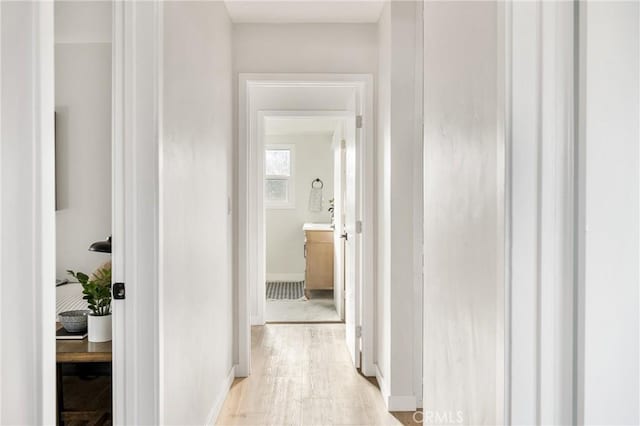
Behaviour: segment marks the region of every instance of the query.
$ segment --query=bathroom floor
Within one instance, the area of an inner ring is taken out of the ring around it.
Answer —
[[[267,322],[342,322],[334,306],[333,291],[312,291],[310,300],[266,300],[265,318]]]

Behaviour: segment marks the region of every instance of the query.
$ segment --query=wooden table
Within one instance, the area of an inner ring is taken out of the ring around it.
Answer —
[[[56,345],[56,361],[58,364],[63,363],[87,363],[106,362],[110,363],[112,360],[112,341],[100,343],[89,342],[86,338],[82,340],[57,340]]]
[[[66,365],[83,365],[92,364],[97,367],[101,366],[110,370],[112,359],[112,346],[111,342],[96,343],[90,342],[86,338],[82,340],[56,340],[57,391],[58,421],[60,425],[64,424],[64,420],[87,420],[90,418],[96,418],[101,419],[109,413],[100,413],[93,411],[65,411],[63,400],[63,367]],[[61,327],[58,323],[57,328]]]

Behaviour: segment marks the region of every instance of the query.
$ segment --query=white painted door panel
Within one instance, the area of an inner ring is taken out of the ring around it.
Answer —
[[[344,258],[345,272],[345,307],[346,341],[349,352],[356,367],[360,367],[360,351],[358,329],[360,316],[359,309],[358,267],[358,248],[356,231],[358,190],[357,179],[357,144],[355,122],[355,116],[346,121],[345,138],[345,183],[344,224],[345,246],[345,254]]]
[[[160,298],[158,246],[159,236],[159,176],[158,102],[159,84],[157,59],[162,45],[153,35],[162,25],[162,2],[113,2],[113,71],[112,214],[112,254],[113,282],[126,282],[126,299],[112,301],[113,341],[113,423],[120,425],[149,424],[163,424],[158,409],[161,405],[159,346],[159,334],[163,327],[158,308]]]
[[[336,136],[337,142],[334,148],[334,251],[334,305],[340,319],[344,320],[344,302],[345,298],[344,289],[344,239],[340,237],[344,231],[344,186],[345,176],[344,171],[345,149],[341,130]]]

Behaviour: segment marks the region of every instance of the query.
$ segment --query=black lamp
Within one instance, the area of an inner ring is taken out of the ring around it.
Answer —
[[[104,253],[111,253],[111,236],[109,236],[107,240],[103,241],[93,242],[95,243],[91,244],[88,250],[90,251]]]

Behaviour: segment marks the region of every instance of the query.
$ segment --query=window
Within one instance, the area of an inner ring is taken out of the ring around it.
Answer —
[[[265,208],[294,208],[294,192],[295,188],[294,181],[294,145],[267,145],[265,149]]]

